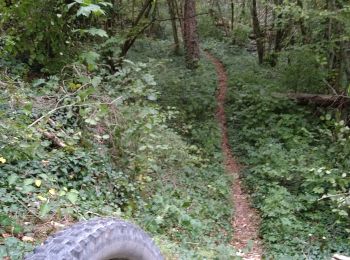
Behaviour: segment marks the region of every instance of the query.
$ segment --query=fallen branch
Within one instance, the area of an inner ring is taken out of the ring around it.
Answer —
[[[25,203],[21,201],[21,200],[14,196],[10,195],[10,196],[24,207],[27,211],[40,220],[42,220],[42,218],[33,211],[26,205],[25,204]]]
[[[55,108],[51,110],[47,113],[36,120],[31,124],[27,127],[29,128],[32,127],[38,123],[45,118],[52,114],[58,110],[71,107],[84,107],[100,105],[112,105],[119,100],[123,98],[121,95],[120,97],[119,97],[108,103],[98,103],[100,102],[95,103],[79,104],[73,104],[61,106]]]
[[[329,95],[319,94],[299,93],[273,93],[273,96],[279,98],[287,98],[296,101],[301,104],[313,104],[326,107],[345,107],[349,105],[350,103],[350,98],[349,96],[341,95]]]
[[[66,147],[66,144],[59,138],[53,133],[52,133],[39,129],[38,131],[43,134],[46,138],[53,142],[56,146],[63,148]]]
[[[325,199],[331,198],[333,197],[337,197],[345,195],[349,195],[350,197],[350,192],[346,192],[344,193],[335,194],[327,195],[323,195],[320,199],[319,197],[318,201]]]

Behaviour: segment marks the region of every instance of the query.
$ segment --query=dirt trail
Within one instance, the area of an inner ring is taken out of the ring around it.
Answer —
[[[243,255],[243,259],[252,260],[257,260],[262,258],[262,246],[261,241],[258,236],[259,220],[257,212],[251,207],[248,194],[243,190],[239,176],[240,167],[232,154],[228,138],[225,110],[225,100],[228,87],[228,78],[223,63],[207,51],[207,56],[211,62],[215,65],[219,82],[217,98],[218,107],[216,116],[221,128],[222,137],[221,144],[225,162],[226,171],[230,174],[234,175],[235,181],[232,190],[232,194],[235,205],[235,216],[232,222],[234,230],[234,237],[232,243],[236,249],[242,249],[246,247],[249,241],[253,241],[254,243],[252,250],[247,254]]]

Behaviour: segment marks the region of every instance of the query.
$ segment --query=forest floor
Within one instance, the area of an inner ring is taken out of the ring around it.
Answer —
[[[235,159],[230,148],[227,127],[227,122],[225,112],[225,102],[228,85],[228,80],[227,73],[224,66],[221,61],[208,52],[206,53],[209,59],[215,66],[217,74],[218,80],[217,105],[217,112],[216,116],[220,126],[222,138],[221,143],[224,159],[225,167],[228,174],[232,174],[235,179],[232,189],[232,194],[235,207],[235,214],[232,223],[234,231],[234,235],[232,243],[235,248],[241,250],[247,247],[251,247],[248,253],[243,256],[244,259],[249,259],[253,260],[262,258],[262,244],[258,234],[260,220],[257,212],[251,205],[249,196],[243,188],[239,175],[241,165],[238,164]]]

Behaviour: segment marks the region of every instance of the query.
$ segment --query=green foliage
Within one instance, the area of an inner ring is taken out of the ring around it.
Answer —
[[[223,40],[224,38],[224,31],[220,29],[215,25],[215,20],[210,17],[200,17],[198,20],[198,31],[199,35],[205,39],[211,38],[219,40]]]
[[[68,10],[69,9],[76,5],[80,6],[79,7],[78,12],[77,10],[76,16],[83,16],[88,17],[93,14],[98,16],[100,15],[104,15],[106,14],[104,10],[103,11],[102,6],[108,6],[112,7],[113,6],[111,3],[98,0],[97,1],[85,0],[74,0],[73,2],[67,5]]]
[[[348,20],[350,13],[349,5],[347,1],[342,0],[335,3],[329,3],[326,1],[315,2],[311,3],[307,1],[274,2],[273,8],[274,17],[273,25],[276,29],[275,32],[267,33],[264,39],[268,41],[271,36],[280,41],[275,50],[269,58],[272,58],[274,65],[275,59],[280,54],[280,50],[293,54],[290,56],[292,67],[288,75],[294,74],[294,78],[290,82],[296,81],[293,87],[301,87],[296,85],[301,83],[304,84],[303,88],[310,88],[310,90],[323,90],[319,87],[320,71],[324,76],[327,83],[339,92],[344,92],[348,87],[350,81],[348,72],[349,68],[349,57],[346,53],[349,43],[349,24]],[[306,79],[305,83],[300,81],[301,77],[298,78],[301,72]],[[316,72],[315,77],[311,72]],[[294,54],[296,59],[293,59]],[[296,50],[291,52],[289,50]]]
[[[7,230],[17,230],[16,238],[2,244],[0,251],[17,259],[13,254],[22,254],[31,249],[32,245],[17,239],[23,236],[32,236],[38,244],[42,239],[33,234],[38,224],[52,220],[59,223],[63,219],[77,220],[98,216],[116,216],[135,221],[158,239],[162,238],[160,245],[170,257],[178,256],[182,259],[211,258],[224,254],[233,258],[237,255],[230,245],[232,207],[228,207],[230,198],[230,178],[224,173],[220,151],[220,134],[214,118],[215,107],[215,70],[204,62],[196,72],[189,71],[183,67],[181,58],[146,61],[140,54],[139,62],[125,61],[122,68],[112,75],[102,60],[102,53],[111,46],[107,44],[99,49],[81,53],[79,61],[65,67],[61,74],[37,79],[30,83],[8,72],[1,72],[2,86],[0,132],[0,197],[2,202],[0,212],[5,215],[1,227]],[[159,42],[160,55],[165,56],[169,42]],[[7,243],[13,243],[13,252],[8,251]],[[180,94],[183,87],[184,95]]]
[[[235,250],[229,246],[231,227],[230,223],[232,207],[226,207],[230,197],[230,178],[224,172],[220,150],[220,132],[214,117],[216,106],[215,94],[216,86],[216,77],[214,67],[207,61],[203,62],[196,71],[191,71],[184,68],[182,57],[172,56],[167,46],[171,45],[169,41],[155,42],[145,40],[137,45],[130,53],[130,57],[135,60],[140,59],[147,60],[152,49],[157,49],[160,60],[151,60],[150,64],[157,83],[155,87],[159,93],[157,101],[166,112],[172,115],[165,120],[176,132],[181,134],[192,145],[186,146],[181,142],[170,139],[173,146],[172,154],[176,149],[182,156],[177,155],[174,162],[163,168],[168,168],[172,165],[177,165],[182,168],[161,173],[161,178],[154,182],[157,186],[153,202],[147,204],[143,213],[145,228],[174,242],[172,253],[183,259],[193,259],[214,258],[223,254],[231,258],[236,257]],[[162,166],[173,157],[170,153]],[[163,135],[157,134],[158,140]],[[161,247],[167,248],[162,242]],[[225,235],[221,230],[226,230]],[[178,143],[179,147],[173,147]]]
[[[273,97],[271,93],[285,86],[279,86],[279,74],[266,69],[257,67],[253,57],[219,45],[223,51],[218,53],[223,59],[228,68],[231,82],[226,114],[232,115],[229,122],[231,144],[237,155],[241,156],[244,165],[248,166],[243,173],[244,181],[251,191],[255,206],[260,210],[262,219],[260,231],[267,249],[266,257],[273,259],[289,258],[294,259],[329,259],[330,255],[335,252],[349,255],[349,215],[350,211],[349,196],[350,179],[347,172],[349,168],[348,161],[350,143],[348,127],[339,118],[337,113],[321,111],[321,116],[315,116],[315,112],[311,111],[306,107],[301,107],[290,101]]]
[[[4,232],[4,231],[9,233],[18,234],[22,232],[23,231],[23,227],[22,227],[18,224],[11,218],[8,216],[4,214],[1,214],[0,217],[0,226],[4,229],[2,233]]]
[[[244,24],[238,23],[236,24],[235,24],[230,36],[233,44],[244,47],[245,46],[249,43],[249,36],[252,32],[251,28]]]
[[[23,242],[20,240],[14,237],[10,237],[6,238],[0,238],[0,256],[1,258],[10,257],[10,259],[15,260],[19,260],[24,258],[25,253],[34,249],[34,247],[32,244]]]
[[[116,216],[134,221],[154,235],[168,259],[234,259],[238,256],[230,243],[232,234],[230,196],[231,178],[224,173],[220,148],[220,130],[215,119],[217,78],[214,68],[203,56],[199,68],[194,71],[185,70],[183,57],[171,55],[171,42],[167,40],[157,41],[143,38],[131,52],[127,60],[120,60],[120,48],[127,38],[139,37],[144,30],[147,35],[164,34],[159,22],[145,30],[151,16],[166,21],[168,16],[165,2],[153,1],[148,13],[134,26],[141,1],[66,0],[24,1],[0,1],[0,183],[0,258],[20,259],[54,230],[37,230],[51,222],[73,221],[99,216]],[[230,93],[227,106],[232,147],[248,167],[242,174],[262,217],[261,233],[267,250],[266,257],[273,259],[293,258],[327,259],[334,252],[349,253],[349,180],[350,131],[337,111],[310,111],[289,101],[273,98],[270,92],[301,91],[325,92],[325,79],[343,93],[348,86],[346,53],[349,10],[348,5],[340,1],[332,10],[324,10],[322,1],[316,5],[309,3],[303,7],[291,2],[274,8],[275,23],[271,28],[284,30],[282,47],[289,45],[289,50],[278,53],[279,69],[259,67],[251,56],[237,48],[247,44],[251,33],[248,5],[236,6],[234,28],[230,36],[226,17],[231,16],[229,4],[224,4],[219,12],[227,31],[218,28],[210,16],[198,15],[200,37],[210,40],[205,47],[214,49],[228,67],[230,78]],[[208,1],[198,3],[203,14],[210,8]],[[168,22],[165,27],[170,37],[171,26]],[[271,55],[272,62],[277,61],[277,52]],[[305,24],[307,35],[299,34]],[[216,44],[218,39],[230,44]],[[266,36],[270,33],[267,28],[262,28]]]
[[[304,92],[313,93],[322,93],[326,92],[325,79],[327,75],[325,70],[322,66],[322,59],[315,55],[315,50],[309,50],[306,48],[301,49],[295,49],[284,53],[284,54],[280,59],[285,61],[279,65],[281,80],[280,85],[284,87],[286,91]]]
[[[78,50],[82,45],[80,41],[85,40],[86,42],[86,37],[80,37],[74,32],[79,31],[94,36],[107,37],[105,30],[87,27],[95,24],[91,18],[105,14],[104,8],[108,8],[111,4],[107,2],[97,1],[76,1],[67,5],[65,0],[53,1],[45,1],[38,4],[37,1],[29,0],[24,0],[6,7],[2,6],[0,10],[2,14],[0,18],[0,23],[3,27],[3,36],[4,53],[31,65],[33,69],[39,71],[44,65],[47,71],[57,71],[64,65],[72,61]],[[89,24],[85,21],[79,20],[81,15],[87,17]],[[75,14],[73,9],[77,9]]]

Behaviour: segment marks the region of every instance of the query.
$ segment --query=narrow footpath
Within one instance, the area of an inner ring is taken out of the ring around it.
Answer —
[[[243,259],[252,260],[262,259],[262,244],[258,235],[259,223],[259,217],[256,210],[251,207],[249,196],[243,189],[239,175],[240,167],[238,163],[236,162],[231,150],[229,143],[226,120],[225,109],[225,100],[228,87],[228,79],[226,71],[222,62],[208,52],[206,52],[208,58],[215,66],[219,83],[217,97],[217,102],[218,106],[216,115],[221,129],[222,140],[221,141],[221,145],[224,157],[224,160],[227,173],[233,175],[235,179],[232,189],[232,194],[235,208],[234,212],[235,212],[232,222],[234,233],[234,237],[232,243],[236,249],[241,250],[247,247],[249,241],[253,241],[253,247],[250,252],[242,256]]]

